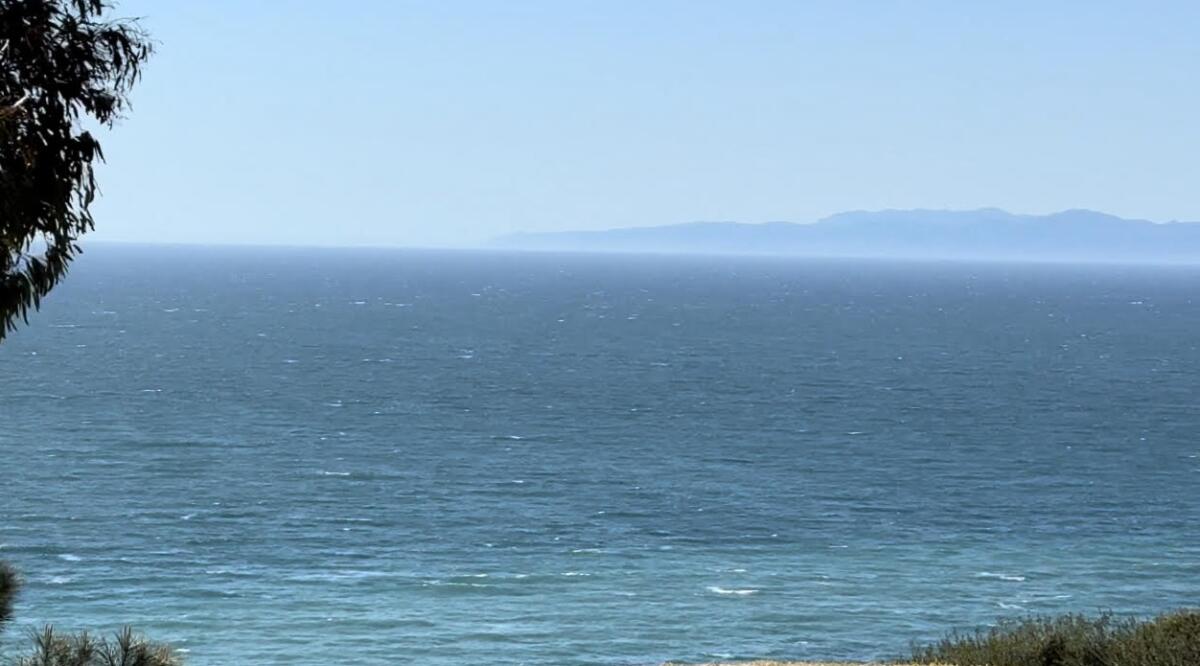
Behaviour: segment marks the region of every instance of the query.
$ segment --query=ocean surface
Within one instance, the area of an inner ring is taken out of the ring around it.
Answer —
[[[341,250],[95,247],[24,328],[0,346],[0,457],[0,558],[18,565],[28,579],[10,640],[39,623],[110,631],[128,622],[187,651],[190,664],[639,665],[732,657],[865,658],[901,656],[912,642],[1022,614],[1074,611],[1147,614],[1200,604],[1200,277],[1199,269]]]

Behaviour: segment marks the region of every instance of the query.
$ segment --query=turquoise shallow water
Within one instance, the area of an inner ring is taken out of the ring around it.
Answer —
[[[43,622],[104,629],[130,622],[187,650],[192,664],[378,664],[628,664],[740,656],[858,658],[899,655],[910,641],[1020,613],[1103,609],[1142,614],[1197,604],[1200,597],[1200,376],[1198,270],[1178,269],[451,253],[102,247],[92,250],[29,326],[0,346],[5,481],[0,499],[0,555],[28,576],[17,630]]]

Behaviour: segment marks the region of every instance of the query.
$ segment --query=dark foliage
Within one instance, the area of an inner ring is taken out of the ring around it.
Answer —
[[[1200,666],[1200,612],[1185,611],[1165,615],[1146,621],[1117,618],[1109,614],[1092,617],[1073,615],[1050,618],[1031,618],[1004,623],[992,629],[971,634],[953,634],[936,644],[915,649],[912,662],[928,664],[953,664],[960,666]]]
[[[85,121],[111,127],[128,106],[128,95],[153,47],[148,37],[133,20],[109,20],[105,15],[112,8],[106,0],[0,0],[0,339],[29,314],[64,275],[71,260],[79,253],[78,238],[94,227],[89,207],[98,192],[92,166],[104,157],[98,140],[82,127]]]
[[[27,653],[2,662],[14,666],[180,666],[183,662],[168,645],[147,640],[126,627],[109,639],[96,638],[87,633],[66,634],[55,631],[53,627],[48,626],[31,635],[32,646]],[[15,571],[7,564],[0,562],[0,631],[11,619],[12,605],[19,587],[19,579]]]
[[[76,634],[59,634],[50,626],[32,636],[33,648],[29,654],[18,658],[13,662],[14,666],[177,666],[182,663],[167,646],[151,642],[137,635],[127,628],[118,632],[110,639],[97,639],[86,633]]]
[[[71,260],[79,253],[78,238],[94,227],[89,208],[98,192],[92,165],[104,157],[99,143],[83,123],[111,127],[128,106],[128,96],[153,48],[149,39],[135,21],[106,19],[111,6],[106,0],[0,0],[0,341],[63,277]],[[179,663],[167,647],[146,641],[126,629],[109,640],[97,640],[86,634],[62,635],[49,627],[35,636],[31,653],[13,662],[20,665],[65,666],[167,666]],[[0,562],[0,630],[11,620],[13,604],[20,583],[14,570]]]
[[[15,571],[7,564],[0,562],[0,629],[12,619],[12,609],[19,586],[19,580]]]

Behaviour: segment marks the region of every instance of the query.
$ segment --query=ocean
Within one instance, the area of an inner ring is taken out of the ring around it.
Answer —
[[[1025,614],[1074,611],[1148,615],[1200,602],[1200,268],[1179,268],[411,251],[94,246],[26,326],[1,345],[0,558],[19,566],[27,581],[8,640],[40,624],[108,631],[127,623],[180,647],[191,664],[635,665],[748,657],[861,659],[903,656],[911,643]]]

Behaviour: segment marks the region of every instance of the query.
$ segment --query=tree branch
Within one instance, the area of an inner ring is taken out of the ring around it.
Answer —
[[[30,93],[25,93],[18,101],[11,105],[0,109],[0,119],[6,119],[14,116],[20,113],[25,103],[30,99]]]

